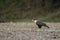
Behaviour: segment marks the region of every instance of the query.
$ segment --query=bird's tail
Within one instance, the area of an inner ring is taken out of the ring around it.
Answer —
[[[44,26],[48,28],[50,27],[48,26],[47,26],[44,22],[43,25]]]
[[[50,27],[45,24],[44,26],[48,28]]]
[[[45,27],[49,28],[50,27],[46,25]]]

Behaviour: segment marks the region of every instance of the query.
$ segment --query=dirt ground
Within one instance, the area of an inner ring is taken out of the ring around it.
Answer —
[[[60,23],[46,23],[50,28],[49,29],[45,27],[41,27],[43,28],[39,30],[41,31],[37,31],[38,29],[37,25],[33,24],[35,23],[28,23],[20,22],[22,23],[16,22],[18,23],[14,23],[10,22],[12,23],[0,23],[0,40],[60,40]]]

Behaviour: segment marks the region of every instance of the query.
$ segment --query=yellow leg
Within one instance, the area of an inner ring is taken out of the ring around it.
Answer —
[[[38,32],[42,30],[40,29],[35,30]]]

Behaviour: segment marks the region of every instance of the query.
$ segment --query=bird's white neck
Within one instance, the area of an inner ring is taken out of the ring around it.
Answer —
[[[33,21],[36,23],[37,21],[38,20]]]

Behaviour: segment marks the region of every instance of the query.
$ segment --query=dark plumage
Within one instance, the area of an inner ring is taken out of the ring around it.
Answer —
[[[49,28],[46,24],[39,21],[37,21],[36,24],[38,27],[39,28],[41,28],[43,26]]]
[[[46,24],[35,19],[32,19],[33,22],[35,22],[39,29],[40,28],[43,26],[49,28]]]

